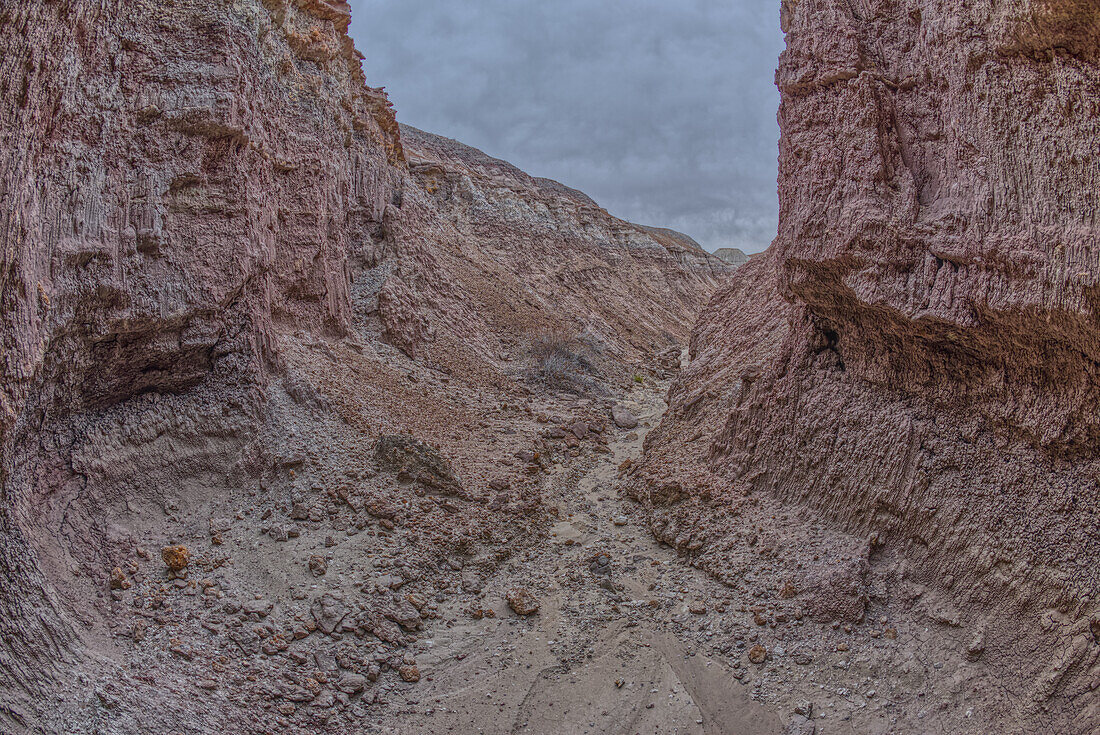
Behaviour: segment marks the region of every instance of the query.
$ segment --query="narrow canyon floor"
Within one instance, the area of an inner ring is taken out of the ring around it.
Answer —
[[[805,512],[784,510],[764,496],[738,523],[759,531],[762,540],[740,550],[749,562],[719,574],[656,539],[643,505],[628,497],[626,486],[647,434],[662,419],[670,379],[629,381],[617,396],[581,398],[553,391],[534,391],[522,408],[455,387],[480,412],[477,431],[455,422],[453,436],[495,467],[489,495],[445,487],[446,472],[433,448],[402,434],[362,447],[355,441],[287,456],[278,478],[248,495],[130,510],[117,530],[133,560],[113,575],[109,597],[85,574],[71,578],[109,610],[110,631],[97,645],[105,659],[126,663],[74,682],[80,694],[57,709],[62,722],[100,721],[103,733],[142,731],[203,733],[220,721],[240,732],[293,733],[334,732],[504,734],[679,734],[730,735],[890,733],[896,730],[979,734],[1006,696],[992,685],[971,631],[959,626],[951,610],[895,573],[889,559],[875,559],[871,574],[875,590],[863,621],[847,625],[813,622],[798,595],[785,595],[772,564],[777,554],[792,561],[805,552],[844,560],[849,549]],[[332,478],[360,451],[377,452],[389,442],[422,464],[396,475],[351,464],[358,490],[347,490]],[[188,574],[176,577],[149,553],[167,541],[190,549]],[[484,540],[470,545],[438,541],[470,518],[480,518],[465,532]],[[129,705],[160,690],[170,692],[158,710]],[[628,410],[638,426],[626,429],[610,419],[613,405]],[[257,709],[270,715],[260,723],[250,719]]]
[[[386,732],[527,733],[774,733],[782,730],[777,716],[753,700],[749,689],[737,681],[745,674],[703,652],[715,633],[696,624],[707,619],[708,607],[723,597],[718,585],[680,560],[670,548],[652,539],[636,506],[617,494],[620,464],[639,457],[645,433],[663,414],[666,383],[636,389],[623,404],[641,421],[635,431],[618,431],[605,452],[554,469],[544,500],[559,508],[560,520],[551,528],[550,543],[510,561],[481,591],[489,612],[478,619],[462,614],[460,600],[451,611],[441,608],[447,621],[424,640],[417,661],[426,679],[393,692],[385,715]],[[524,587],[538,597],[539,612],[526,616],[516,615],[506,602],[508,591]]]
[[[477,603],[458,597],[440,605],[440,619],[414,647],[423,678],[416,684],[397,683],[384,695],[383,716],[367,730],[398,734],[454,732],[486,735],[532,733],[644,735],[650,734],[761,735],[776,733],[891,733],[899,721],[923,722],[930,732],[963,732],[982,696],[966,692],[976,675],[955,644],[909,614],[895,622],[884,615],[854,629],[816,625],[800,613],[777,614],[758,591],[737,592],[694,567],[651,534],[639,504],[621,494],[622,466],[640,456],[644,437],[664,413],[667,381],[636,387],[621,403],[641,421],[634,431],[615,430],[605,452],[585,455],[553,468],[544,500],[560,510],[547,540],[512,558],[476,592]],[[528,591],[538,599],[539,611],[522,617],[506,602],[510,590]],[[949,686],[927,684],[932,671]],[[899,641],[898,626],[910,639]]]

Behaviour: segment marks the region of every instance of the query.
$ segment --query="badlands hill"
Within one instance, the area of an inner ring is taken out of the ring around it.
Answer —
[[[715,256],[736,267],[739,267],[749,262],[750,257],[741,250],[736,248],[720,248],[714,252]]]

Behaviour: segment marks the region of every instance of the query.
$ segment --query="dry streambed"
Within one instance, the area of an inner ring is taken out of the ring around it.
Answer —
[[[700,639],[714,638],[697,625],[709,616],[716,622],[721,614],[707,610],[727,590],[681,561],[671,549],[653,540],[636,505],[620,498],[616,489],[619,464],[640,454],[645,433],[663,413],[665,384],[636,390],[625,404],[641,421],[636,431],[617,433],[607,452],[558,469],[549,482],[546,500],[559,508],[558,519],[536,551],[517,557],[485,585],[483,598],[493,614],[476,619],[460,611],[442,611],[451,624],[437,625],[417,659],[426,676],[417,684],[392,693],[385,718],[389,732],[524,733],[717,733],[768,734],[783,730],[778,716],[752,699],[739,662],[730,663],[707,655]],[[509,591],[526,588],[538,598],[538,612],[519,616],[505,602]]]

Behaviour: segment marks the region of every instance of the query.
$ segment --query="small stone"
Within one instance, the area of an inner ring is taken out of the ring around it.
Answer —
[[[704,603],[700,602],[693,602],[689,607],[689,613],[696,615],[704,615],[707,611],[707,607]]]
[[[121,568],[117,567],[112,570],[109,579],[109,587],[113,590],[123,590],[128,589],[133,585],[127,577],[126,577]]]
[[[849,646],[846,642],[842,642],[836,646],[836,650],[840,652],[845,652],[849,650]]]
[[[406,682],[418,682],[420,678],[420,672],[418,668],[415,664],[403,664],[398,668],[398,672],[401,679]]]
[[[232,526],[232,519],[219,517],[220,518],[211,518],[209,521],[210,534],[213,535],[226,532],[230,530]]]
[[[313,575],[319,577],[325,575],[327,571],[327,562],[323,556],[313,555],[309,557],[308,565],[309,569]]]
[[[613,518],[612,521],[613,525],[618,526],[624,526],[628,524],[628,517],[620,515]]]
[[[176,572],[181,571],[187,567],[190,561],[190,553],[186,546],[180,545],[162,547],[162,558],[166,565],[171,571]]]
[[[198,682],[198,687],[209,690],[213,690],[217,688],[217,684],[214,680],[210,679],[203,679]]]
[[[270,614],[274,607],[274,602],[264,599],[253,599],[243,603],[240,610],[247,615],[254,615],[261,618],[265,617]]]
[[[805,716],[795,714],[792,718],[787,728],[784,732],[784,735],[815,735],[816,731],[816,724]]]
[[[311,613],[319,628],[326,634],[331,635],[335,632],[337,627],[347,614],[348,610],[341,597],[327,592],[314,600],[311,606]]]
[[[288,686],[283,691],[282,696],[286,699],[292,702],[307,702],[313,699],[315,694],[307,688],[299,686]]]
[[[265,655],[272,656],[286,650],[289,644],[281,635],[276,635],[266,639],[261,646],[261,650]]]
[[[354,694],[364,689],[367,681],[365,677],[361,675],[352,673],[345,673],[335,685],[340,691],[350,695]]]
[[[539,602],[535,595],[525,588],[512,588],[507,591],[506,595],[506,599],[509,606],[516,614],[523,616],[534,614],[539,611]]]
[[[385,588],[396,590],[405,584],[405,580],[401,577],[390,574],[378,577],[375,581],[375,585],[380,589]]]
[[[974,660],[981,656],[985,649],[985,638],[983,633],[979,632],[971,641],[968,646],[966,652],[967,659]]]
[[[762,645],[756,644],[748,651],[748,657],[750,662],[758,665],[764,663],[767,657],[767,650]]]
[[[418,610],[406,599],[395,596],[392,602],[384,607],[382,611],[383,615],[390,620],[398,624],[407,630],[413,630],[421,628],[421,617]]]
[[[638,419],[629,411],[619,406],[612,407],[612,418],[617,427],[624,429],[632,429],[638,426]]]

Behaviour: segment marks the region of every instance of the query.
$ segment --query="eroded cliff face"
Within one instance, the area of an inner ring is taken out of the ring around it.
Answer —
[[[734,558],[765,572],[778,590],[786,579],[822,621],[871,619],[880,610],[956,609],[940,621],[945,642],[971,635],[984,641],[972,654],[983,667],[965,674],[1006,692],[998,706],[976,697],[985,725],[959,720],[948,726],[1087,733],[1100,724],[1095,691],[1100,679],[1098,448],[1098,256],[1100,59],[1096,53],[1100,12],[1093,2],[847,2],[803,0],[782,3],[787,47],[779,62],[781,232],[770,253],[743,267],[702,316],[692,341],[693,363],[673,388],[670,415],[651,439],[639,495],[652,502],[657,533],[721,574]],[[745,545],[766,531],[813,549],[762,561]],[[807,540],[818,523],[838,537],[833,545]]]
[[[417,162],[410,173],[396,120],[383,91],[366,86],[348,30],[350,7],[340,0],[33,1],[8,4],[0,13],[0,222],[0,498],[0,690],[0,730],[58,732],[209,732],[219,727],[246,731],[277,695],[289,703],[315,697],[312,661],[271,658],[298,637],[326,634],[317,656],[344,655],[347,669],[367,672],[388,645],[398,653],[431,610],[395,599],[368,557],[416,581],[495,565],[547,514],[536,498],[550,447],[535,415],[573,404],[542,389],[532,351],[548,333],[586,369],[583,389],[599,394],[631,371],[661,370],[654,357],[685,340],[695,313],[726,270],[701,252],[612,219],[581,196],[511,170],[503,185],[477,162],[460,171],[418,133]],[[481,197],[508,190],[508,208],[445,203],[422,166]],[[374,449],[380,437],[414,433],[401,450],[456,475],[443,483]],[[338,531],[351,539],[349,573],[328,577],[312,557]],[[189,579],[166,577],[159,548],[183,542],[193,558]],[[606,410],[586,403],[574,412],[597,426]],[[399,559],[381,550],[392,532],[407,551]],[[627,289],[623,298],[593,299],[592,289]],[[342,632],[372,644],[335,649]],[[351,676],[348,696],[361,696],[363,683]],[[360,598],[363,583],[382,597]],[[331,726],[347,727],[346,707]]]
[[[64,666],[74,655],[48,643],[74,634],[61,620],[91,621],[83,604],[70,600],[60,616],[50,580],[70,579],[106,563],[112,530],[103,508],[162,500],[176,494],[185,477],[198,486],[229,474],[259,417],[259,387],[278,359],[272,349],[277,324],[293,321],[334,335],[347,329],[350,319],[343,251],[382,217],[397,178],[387,160],[401,157],[395,123],[383,96],[365,87],[347,35],[348,11],[343,3],[270,4],[31,2],[8,5],[0,14],[2,45],[3,226],[0,232],[3,355],[0,380],[5,576],[3,688],[36,705],[51,666]],[[24,709],[12,701],[4,715],[18,725]]]

